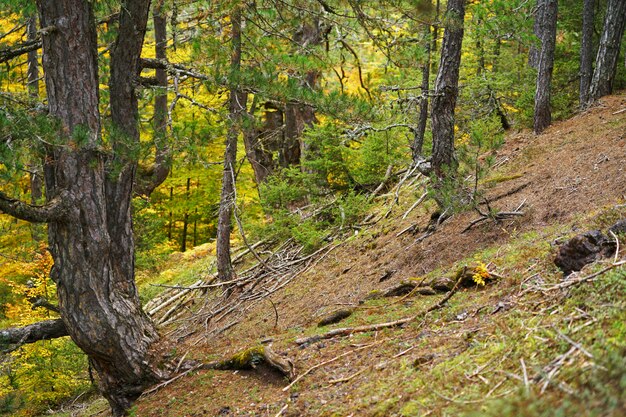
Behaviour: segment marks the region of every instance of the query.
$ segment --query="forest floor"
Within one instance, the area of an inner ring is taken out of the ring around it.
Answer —
[[[465,230],[479,215],[475,212],[457,213],[437,227],[436,232],[422,240],[436,206],[427,201],[402,218],[422,193],[411,187],[402,189],[390,215],[345,239],[332,242],[312,264],[279,289],[249,305],[220,332],[209,332],[213,322],[203,328],[192,320],[180,319],[163,330],[177,340],[176,354],[205,361],[220,359],[262,343],[292,362],[301,379],[287,389],[289,381],[263,366],[247,371],[195,371],[140,399],[131,414],[144,417],[223,416],[424,416],[465,415],[488,416],[619,416],[626,415],[626,269],[622,266],[565,289],[550,289],[564,278],[553,262],[559,244],[578,233],[598,229],[604,231],[619,219],[626,218],[626,94],[604,98],[598,105],[566,121],[558,122],[538,137],[527,131],[510,133],[496,156],[498,166],[481,184],[492,210],[513,211],[523,203],[520,215],[498,222],[487,220]],[[424,313],[447,295],[415,295],[379,298],[371,296],[404,281],[430,282],[443,277],[453,277],[461,267],[482,264],[500,277],[484,286],[458,289],[441,308]],[[340,328],[389,322],[414,317],[403,325],[330,338],[298,346],[294,340]],[[186,265],[197,270],[189,279],[197,280],[211,255],[204,247],[185,258]],[[68,411],[64,415],[89,416],[106,415],[103,399]],[[338,324],[318,327],[319,319],[340,308],[350,308],[354,313]],[[612,265],[614,256],[585,267],[576,277],[583,277]],[[214,299],[222,297],[219,288],[201,296]],[[389,196],[380,199],[380,214],[388,209]],[[622,237],[617,259],[624,259],[626,242]]]

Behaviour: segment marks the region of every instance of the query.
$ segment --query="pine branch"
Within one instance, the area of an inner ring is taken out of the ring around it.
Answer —
[[[10,352],[25,344],[33,343],[42,340],[48,340],[69,335],[65,325],[61,319],[55,319],[35,323],[24,327],[17,327],[0,330],[0,351],[4,353]]]
[[[19,219],[34,223],[46,223],[60,220],[64,218],[68,199],[64,192],[61,193],[45,205],[38,206],[29,204],[17,199],[12,198],[1,192],[0,193],[0,213],[5,213]]]

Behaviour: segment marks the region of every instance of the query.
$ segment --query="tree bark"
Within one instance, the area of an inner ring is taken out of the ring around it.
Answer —
[[[432,122],[433,140],[432,167],[437,177],[441,179],[445,176],[446,170],[454,170],[456,166],[456,160],[454,154],[454,128],[455,120],[454,115],[458,92],[459,71],[461,58],[461,50],[464,32],[463,23],[465,12],[465,0],[449,0],[446,13],[447,23],[441,49],[441,59],[435,85],[435,92],[431,104],[432,108],[431,113]]]
[[[279,162],[280,166],[285,167],[299,165],[303,154],[306,150],[306,145],[302,140],[302,133],[307,126],[311,126],[317,121],[313,107],[300,103],[293,103],[287,102],[284,111],[285,124],[284,141],[279,151]],[[322,29],[319,22],[316,18],[313,22],[304,22],[293,38],[305,51],[300,53],[306,54],[306,48],[310,48],[321,44],[323,39],[322,34]],[[301,88],[310,90],[314,90],[322,73],[316,70],[311,70],[306,73],[301,84]]]
[[[232,31],[232,46],[230,84],[229,111],[228,130],[227,134],[221,195],[218,219],[216,251],[218,279],[222,281],[230,281],[234,273],[231,260],[230,247],[230,237],[232,229],[231,218],[234,207],[235,188],[235,172],[237,148],[237,141],[239,133],[239,122],[246,109],[247,93],[240,91],[238,84],[241,65],[241,37],[242,13],[240,8],[236,8],[231,15]]]
[[[59,319],[52,319],[17,328],[9,328],[0,330],[0,352],[6,353],[14,350],[22,345],[36,342],[42,340],[48,340],[69,335],[63,320]]]
[[[428,116],[428,96],[430,81],[431,47],[429,38],[430,34],[430,24],[425,24],[423,28],[426,42],[425,43],[425,56],[421,72],[422,72],[421,87],[422,96],[419,105],[419,114],[418,123],[413,142],[412,151],[413,161],[416,162],[422,158],[424,138]]]
[[[168,122],[168,110],[167,95],[168,79],[166,67],[159,67],[155,69],[156,77],[156,86],[157,90],[154,99],[153,127],[154,131],[155,161],[149,169],[142,171],[137,180],[135,190],[137,194],[149,196],[154,190],[166,180],[171,170],[172,160],[171,149],[169,145],[167,132]],[[153,9],[153,19],[155,39],[155,56],[158,61],[167,62],[167,22],[163,7],[164,0],[156,0]]]
[[[543,24],[545,18],[544,14],[548,0],[537,0],[534,12],[534,23],[533,30],[536,38],[529,48],[528,65],[533,68],[538,68],[540,59],[540,53],[543,36],[545,30]]]
[[[616,71],[621,42],[624,31],[626,19],[626,1],[622,0],[609,0],[607,5],[605,22],[603,32],[601,36],[595,64],[595,68],[591,82],[589,97],[590,100],[595,100],[606,95],[611,94]]]
[[[111,51],[110,103],[113,126],[111,140],[115,157],[109,158],[101,151],[96,30],[91,2],[76,0],[43,0],[38,2],[42,27],[53,27],[43,35],[43,63],[50,114],[59,120],[68,146],[54,147],[44,166],[47,201],[65,194],[62,200],[67,207],[64,218],[49,223],[49,246],[55,262],[50,275],[57,285],[61,316],[71,338],[88,356],[99,376],[100,389],[109,402],[114,416],[122,416],[145,388],[168,376],[162,360],[152,349],[159,338],[155,328],[141,308],[134,280],[134,245],[130,210],[131,194],[136,164],[133,151],[137,149],[139,136],[137,101],[134,90],[149,5],[148,0],[122,2],[117,40]]]
[[[539,64],[536,83],[534,119],[534,130],[535,134],[539,134],[551,124],[551,111],[550,107],[551,87],[551,82],[554,63],[554,55],[556,39],[557,13],[557,0],[544,0],[545,2],[543,15],[541,51],[540,50]]]
[[[580,59],[580,78],[579,97],[580,107],[586,107],[589,101],[589,92],[593,70],[593,36],[595,13],[595,0],[584,0],[583,9],[583,17],[581,38]]]

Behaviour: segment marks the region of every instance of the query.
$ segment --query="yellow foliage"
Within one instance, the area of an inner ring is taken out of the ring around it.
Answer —
[[[489,279],[491,276],[487,268],[487,265],[482,262],[478,261],[474,269],[474,273],[472,276],[473,281],[478,285],[484,286],[486,284],[485,279]]]

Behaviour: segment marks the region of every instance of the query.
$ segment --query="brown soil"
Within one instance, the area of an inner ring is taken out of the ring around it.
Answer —
[[[582,215],[626,199],[626,111],[626,96],[622,94],[605,98],[595,107],[567,121],[556,123],[540,136],[525,131],[511,134],[497,154],[497,161],[506,161],[494,174],[485,198],[494,199],[526,185],[522,189],[491,203],[493,210],[512,211],[524,200],[524,215],[496,224],[491,221],[481,223],[465,233],[461,233],[478,214],[473,212],[457,214],[442,224],[434,235],[416,244],[415,239],[423,233],[395,235],[413,223],[422,230],[428,225],[430,214],[424,206],[401,221],[402,215],[415,200],[415,195],[405,195],[392,215],[355,239],[340,246],[312,269],[271,297],[278,314],[278,325],[274,328],[274,309],[269,301],[258,304],[241,323],[207,344],[188,346],[198,356],[213,354],[223,356],[272,336],[275,350],[284,352],[293,359],[299,372],[350,349],[347,340],[330,340],[301,349],[289,342],[306,327],[315,326],[320,317],[337,308],[348,305],[356,306],[373,290],[386,288],[395,283],[440,269],[443,274],[449,274],[453,265],[483,248],[501,246],[521,232],[538,231],[556,224],[569,224],[574,232]],[[383,331],[378,337],[394,341],[349,355],[320,370],[315,377],[303,381],[298,394],[282,393],[281,388],[287,384],[269,373],[243,372],[206,372],[184,378],[138,404],[137,416],[263,415],[275,416],[284,404],[290,404],[282,415],[321,415],[332,415],[332,404],[349,404],[355,415],[369,415],[370,402],[376,402],[375,392],[370,399],[352,398],[349,384],[328,384],[329,380],[350,375],[354,369],[383,361],[402,351],[402,344],[429,337],[429,349],[411,351],[411,358],[422,358],[426,362],[452,356],[464,346],[464,337],[481,325],[470,319],[461,326],[452,324],[446,334],[433,335],[420,326],[411,325],[401,331]],[[404,315],[403,305],[387,300],[381,306],[387,314]],[[370,313],[378,315],[380,309],[370,306],[363,309],[354,323],[366,324]],[[417,310],[436,302],[437,297],[421,297],[410,306]],[[371,343],[372,338],[362,340],[354,336],[348,341],[354,346]],[[374,384],[370,378],[355,376],[353,384]],[[455,343],[442,343],[451,333],[458,336]],[[377,378],[385,378],[387,370],[383,369]]]

